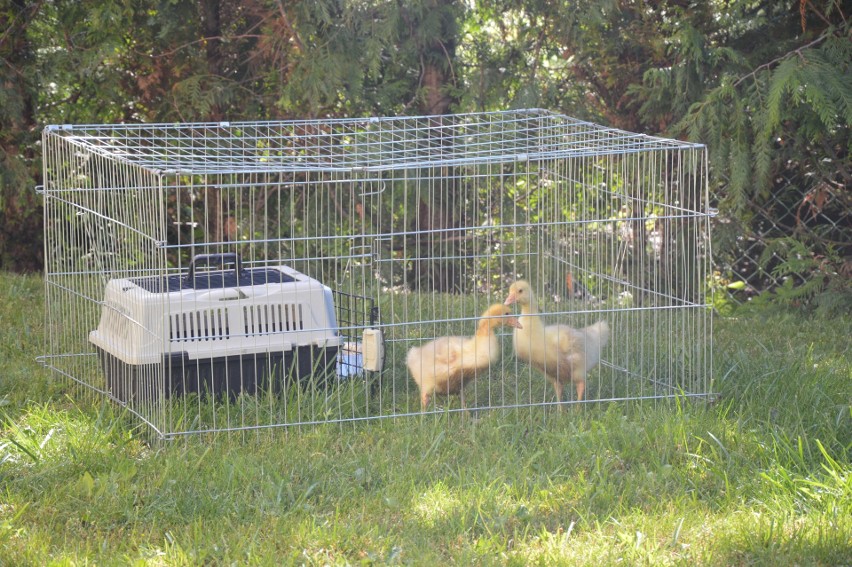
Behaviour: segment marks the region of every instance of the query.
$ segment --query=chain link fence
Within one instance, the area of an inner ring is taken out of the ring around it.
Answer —
[[[720,199],[721,213],[716,217],[713,229],[715,270],[713,284],[717,290],[724,290],[723,298],[736,305],[742,305],[763,293],[775,291],[785,286],[800,288],[810,283],[815,293],[833,277],[848,281],[852,276],[852,195],[847,185],[819,183],[804,192],[797,187],[797,176],[776,179],[775,189],[768,196],[752,198],[738,215]]]

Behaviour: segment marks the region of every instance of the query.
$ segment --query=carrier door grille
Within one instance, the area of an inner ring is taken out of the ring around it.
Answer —
[[[303,305],[298,303],[290,304],[268,304],[244,306],[243,311],[245,326],[244,330],[246,335],[277,333],[289,331],[298,331],[304,329]]]
[[[126,313],[121,309],[107,302],[104,306],[102,327],[109,335],[114,336],[126,342],[130,339],[130,328],[134,323]]]
[[[224,340],[230,336],[228,310],[223,308],[179,313],[171,315],[169,319],[169,338],[173,341],[199,341]]]

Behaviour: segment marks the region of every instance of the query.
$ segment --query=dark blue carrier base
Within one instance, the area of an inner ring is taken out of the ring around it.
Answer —
[[[185,352],[164,356],[164,364],[130,365],[98,347],[98,352],[104,369],[107,392],[120,402],[155,402],[164,397],[197,394],[204,396],[222,397],[226,395],[232,399],[241,394],[280,393],[289,383],[296,381],[305,387],[326,387],[334,378],[338,347],[324,347],[303,346],[287,352],[261,353],[190,360]],[[163,370],[167,383],[163,385],[159,378]]]

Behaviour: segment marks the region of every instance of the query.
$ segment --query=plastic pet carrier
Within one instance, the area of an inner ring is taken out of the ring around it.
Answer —
[[[280,392],[292,379],[304,384],[323,385],[339,372],[338,350],[348,341],[339,331],[331,288],[287,266],[244,268],[237,253],[194,256],[187,275],[154,276],[111,280],[107,283],[99,327],[88,336],[101,357],[108,393],[120,401],[153,401],[178,394],[225,395],[253,394],[265,391]],[[347,376],[362,371],[363,359],[346,356]]]

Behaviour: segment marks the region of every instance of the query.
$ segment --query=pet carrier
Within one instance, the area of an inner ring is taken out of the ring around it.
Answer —
[[[270,268],[244,268],[237,254],[196,255],[186,275],[152,276],[111,280],[107,283],[99,327],[88,338],[98,349],[106,376],[108,391],[120,401],[145,400],[182,393],[223,394],[255,393],[265,388],[278,392],[288,379],[325,381],[332,373],[342,338],[338,335],[331,288],[286,266]],[[212,265],[221,269],[204,270]]]

